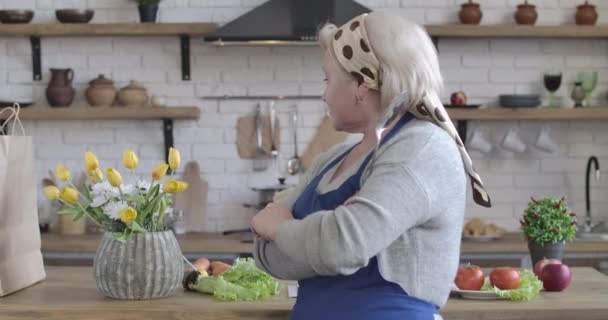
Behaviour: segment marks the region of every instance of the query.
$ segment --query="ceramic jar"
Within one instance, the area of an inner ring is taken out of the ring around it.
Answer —
[[[575,103],[574,108],[579,108],[583,107],[583,102],[586,96],[585,92],[582,87],[582,82],[578,81],[577,81],[571,93],[571,97],[574,101]]]
[[[94,106],[111,106],[114,102],[117,95],[117,91],[112,80],[108,79],[101,73],[97,78],[89,82],[89,86],[85,92],[85,96],[89,105]]]
[[[585,3],[581,5],[577,6],[577,11],[575,16],[575,20],[577,25],[595,25],[598,19],[598,14],[596,10],[594,5],[589,4],[586,0]]]
[[[184,270],[181,249],[172,231],[163,231],[161,232],[133,233],[128,241],[114,240],[110,231],[104,234],[98,247],[94,260],[94,274],[98,291],[108,297],[119,299],[139,300],[160,298],[170,296],[180,289]]]
[[[478,3],[475,3],[470,0],[470,1],[461,5],[461,9],[459,13],[459,17],[462,24],[471,24],[475,25],[480,23],[482,18],[482,12]]]
[[[129,84],[121,89],[118,95],[118,101],[120,105],[127,107],[145,107],[148,100],[147,90],[137,81],[131,80]]]
[[[51,107],[65,107],[70,106],[74,98],[75,91],[72,85],[74,74],[73,69],[55,69],[51,68],[51,79],[47,87],[46,92],[47,100]]]
[[[524,3],[517,6],[517,10],[514,16],[516,23],[522,25],[534,25],[538,17],[537,11],[535,6],[527,3],[529,2],[526,0]]]

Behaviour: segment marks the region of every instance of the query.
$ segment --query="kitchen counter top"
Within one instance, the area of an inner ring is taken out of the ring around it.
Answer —
[[[63,320],[68,319],[133,319],[158,320],[219,319],[223,320],[244,319],[287,319],[295,300],[287,297],[285,288],[278,296],[259,302],[221,302],[207,295],[179,290],[174,296],[164,299],[141,301],[114,300],[104,297],[96,290],[91,267],[47,267],[47,279],[36,285],[0,299],[0,318],[4,320],[31,319]],[[441,312],[445,320],[484,319],[489,320],[550,319],[605,320],[608,313],[608,277],[590,268],[573,268],[573,283],[563,292],[542,292],[538,298],[529,302],[514,302],[499,300],[486,301],[451,298]]]
[[[252,244],[241,242],[243,234],[235,234],[227,236],[211,233],[190,233],[185,235],[181,235],[177,238],[184,253],[214,253],[247,254],[252,252]],[[95,252],[101,235],[93,234],[78,236],[64,236],[45,232],[42,236],[42,252],[66,252],[70,253],[85,252]],[[507,233],[501,239],[490,241],[462,241],[461,254],[504,253],[528,253],[527,243],[523,241],[518,233]],[[608,252],[608,241],[589,241],[578,240],[566,244],[566,253],[597,252]]]

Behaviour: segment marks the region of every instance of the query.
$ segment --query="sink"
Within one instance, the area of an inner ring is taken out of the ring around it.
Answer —
[[[602,222],[600,222],[600,223],[593,227],[590,232],[585,232],[582,227],[579,227],[579,232],[577,232],[576,237],[577,239],[586,240],[601,240],[608,241],[608,227],[606,223]]]

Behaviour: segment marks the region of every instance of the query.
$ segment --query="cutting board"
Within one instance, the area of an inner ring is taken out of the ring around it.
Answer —
[[[237,121],[237,148],[238,154],[241,159],[256,159],[257,144],[256,123],[255,115],[247,116],[239,117]],[[269,159],[271,149],[270,116],[262,116],[262,147]],[[279,151],[280,147],[280,125],[278,117],[276,118],[274,134],[275,140],[275,145]]]
[[[317,156],[330,148],[332,146],[344,142],[348,136],[348,133],[336,131],[333,126],[331,118],[325,116],[322,120],[311,142],[301,157],[303,168],[308,169]]]
[[[182,181],[189,183],[188,188],[183,192],[176,194],[174,198],[174,210],[183,210],[183,215],[186,232],[202,232],[207,231],[207,218],[206,220],[207,205],[208,183],[201,176],[200,167],[198,161],[190,161],[185,166]]]

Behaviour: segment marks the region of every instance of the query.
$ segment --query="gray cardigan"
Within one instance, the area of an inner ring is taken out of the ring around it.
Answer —
[[[281,225],[275,242],[256,241],[254,255],[258,266],[277,278],[297,280],[318,276],[348,275],[367,265],[371,258],[377,257],[381,275],[387,280],[399,284],[410,295],[433,303],[441,307],[445,304],[459,264],[460,236],[463,223],[467,189],[465,172],[461,158],[454,141],[442,129],[426,121],[413,120],[378,150],[377,161],[369,163],[362,177],[360,193],[348,204],[332,210],[316,212],[301,220],[292,220]],[[329,163],[350,146],[345,144],[334,147],[319,157],[302,178],[299,183],[281,202],[291,208],[308,183]],[[320,182],[317,190],[322,193],[335,189],[359,168],[360,164],[353,166],[329,183],[335,169],[329,170]]]

